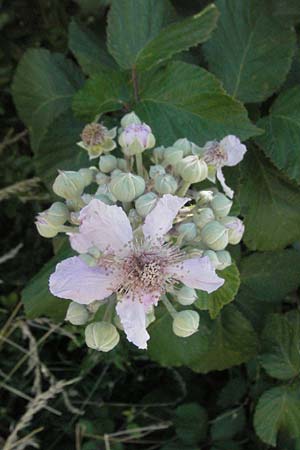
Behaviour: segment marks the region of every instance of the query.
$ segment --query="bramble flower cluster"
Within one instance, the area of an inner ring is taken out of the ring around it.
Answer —
[[[155,307],[161,302],[173,318],[173,333],[180,337],[187,337],[197,332],[200,318],[199,313],[191,306],[197,301],[199,289],[211,294],[224,284],[221,271],[232,264],[231,256],[227,249],[228,244],[237,245],[243,236],[244,226],[240,218],[230,215],[233,192],[225,183],[222,167],[235,165],[242,159],[247,148],[234,136],[224,137],[220,142],[212,141],[200,147],[185,138],[179,139],[170,147],[155,147],[156,140],[149,125],[143,123],[133,112],[122,117],[120,129],[109,130],[99,122],[86,125],[82,132],[79,146],[87,152],[91,160],[99,158],[98,164],[75,171],[60,171],[53,185],[53,192],[62,199],[37,216],[36,225],[39,233],[46,238],[53,238],[59,233],[64,233],[68,236],[71,246],[78,254],[59,263],[49,281],[49,288],[52,294],[60,298],[71,300],[65,319],[76,326],[85,326],[85,336],[87,347],[105,352],[114,348],[120,340],[119,331],[124,331],[128,340],[141,349],[145,349],[150,337],[147,328],[155,319]],[[214,182],[219,180],[225,194],[214,187],[200,191],[198,184],[207,179]],[[143,161],[144,151],[147,156]]]

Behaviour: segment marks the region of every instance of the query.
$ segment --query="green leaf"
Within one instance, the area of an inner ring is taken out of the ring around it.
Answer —
[[[157,138],[159,145],[171,145],[175,140],[184,136],[202,146],[208,140],[223,138],[227,134],[234,134],[244,140],[261,132],[249,121],[245,108],[237,101],[233,99],[225,93],[217,79],[207,71],[197,66],[177,61],[171,63],[165,68],[154,73],[145,73],[141,79],[140,101],[134,110],[146,122],[150,124]]]
[[[245,158],[241,165],[242,173],[242,184],[240,194],[241,211],[244,216],[245,230],[244,241],[248,248],[252,250],[259,250],[264,251],[281,249],[292,243],[300,238],[300,216],[299,212],[300,204],[300,189],[289,183],[264,156],[259,149],[251,149],[247,153]]]
[[[80,139],[80,134],[85,124],[72,116],[72,111],[69,111],[57,117],[49,128],[41,142],[41,144],[34,154],[34,162],[37,173],[41,178],[49,187],[53,184],[54,180],[57,175],[57,170],[76,170],[90,165],[87,153],[76,144]]]
[[[274,17],[280,20],[285,24],[289,23],[293,25],[300,22],[300,4],[298,0],[270,0],[270,9]]]
[[[246,361],[255,355],[257,351],[257,340],[256,335],[251,325],[239,311],[233,305],[228,305],[222,311],[220,315],[215,321],[211,321],[205,312],[201,314],[200,326],[198,332],[188,338],[180,338],[174,335],[172,329],[172,320],[168,313],[161,309],[157,311],[158,315],[157,319],[150,327],[149,355],[154,360],[165,366],[178,366],[185,365],[197,372],[206,373],[213,370],[223,370],[229,367],[240,364]]]
[[[218,272],[218,275],[226,281],[223,286],[216,291],[210,294],[203,291],[197,291],[198,299],[194,305],[200,309],[208,310],[211,318],[215,319],[225,305],[233,301],[238,291],[240,283],[239,271],[235,264],[232,265],[223,270]]]
[[[196,444],[201,441],[205,439],[207,431],[208,421],[206,410],[202,406],[195,403],[190,403],[184,404],[176,408],[175,415],[174,424],[177,435],[185,445],[191,445]]]
[[[83,82],[83,78],[79,70],[72,62],[67,60],[60,54],[51,54],[48,50],[42,49],[31,49],[26,51],[17,68],[12,87],[13,96],[19,115],[29,129],[31,134],[31,143],[34,151],[39,147],[40,143],[48,128],[58,116],[70,108],[72,101],[73,94]]]
[[[284,315],[276,314],[269,316],[262,335],[262,346],[260,360],[261,364],[269,375],[280,380],[287,380],[295,377],[300,374],[300,313],[294,310]]]
[[[69,242],[66,241],[65,243],[54,257],[46,264],[43,267],[29,282],[22,292],[22,298],[27,318],[32,319],[44,316],[49,317],[57,321],[60,321],[64,319],[69,303],[68,301],[57,298],[50,293],[48,287],[48,282],[50,275],[54,272],[56,264],[62,260],[72,256],[73,253],[69,246]]]
[[[214,28],[215,28],[218,17],[218,11],[215,5],[211,4],[201,12],[193,16],[171,25],[163,29],[159,35],[146,44],[146,46],[138,53],[137,57],[136,66],[138,70],[144,70],[152,68],[153,66],[169,59],[175,54],[188,49],[198,44],[206,41],[210,36]]]
[[[89,80],[85,83],[84,87],[75,94],[73,104],[73,110],[78,117],[88,121],[94,120],[96,115],[118,110],[124,107],[129,100],[129,95],[127,86],[128,80],[125,74],[115,71],[106,72],[100,73]]]
[[[135,65],[139,53],[146,45],[151,40],[156,37],[165,24],[167,18],[170,13],[170,3],[166,0],[132,0],[117,0],[112,2],[112,5],[108,14],[108,22],[107,33],[108,49],[110,53],[115,59],[121,68],[126,69],[130,69]]]
[[[284,249],[286,250],[263,253],[254,253],[247,257],[242,258],[240,266],[241,280],[241,287],[240,291],[249,298],[251,297],[259,302],[281,302],[288,294],[297,289],[300,284],[300,252],[292,249]]]
[[[223,81],[225,89],[231,94],[244,102],[262,102],[277,90],[284,81],[291,65],[296,41],[296,35],[294,29],[283,25],[270,14],[269,7],[269,0],[250,0],[246,1],[234,0],[217,0],[216,4],[221,13],[217,29],[212,38],[204,47],[210,70],[214,73]]]
[[[260,397],[255,411],[254,422],[255,431],[262,441],[269,445],[276,446],[277,435],[279,431],[286,431],[293,439],[300,436],[300,386],[278,386],[267,391]]]
[[[243,397],[247,394],[247,384],[246,379],[240,376],[236,376],[231,378],[219,392],[217,403],[219,407],[226,408],[231,407],[241,402]]]
[[[283,170],[291,179],[300,183],[300,87],[297,86],[280,94],[272,106],[270,112],[269,116],[265,117],[258,122],[259,126],[265,129],[265,133],[260,137],[256,141],[261,147],[265,153],[279,169]]]
[[[87,75],[92,76],[104,71],[117,67],[111,56],[108,54],[101,38],[91,31],[80,25],[75,20],[71,20],[68,32],[68,45],[70,49],[79,63],[83,70]]]
[[[212,423],[211,430],[211,437],[213,441],[219,441],[228,440],[232,438],[236,435],[242,432],[246,424],[246,420],[244,408],[237,408],[225,412],[214,419]]]

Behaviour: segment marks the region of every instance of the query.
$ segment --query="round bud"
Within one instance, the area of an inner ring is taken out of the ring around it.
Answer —
[[[111,172],[110,176],[113,177],[120,174],[124,173],[125,172],[121,170],[117,168],[115,169]]]
[[[186,310],[177,313],[173,321],[173,330],[174,334],[180,337],[187,337],[193,334],[198,331],[199,323],[200,319],[199,315],[196,311],[190,310]]]
[[[89,318],[89,314],[85,306],[81,304],[75,302],[71,302],[68,308],[65,319],[67,321],[74,325],[83,325],[87,322]]]
[[[166,166],[169,165],[175,165],[180,161],[182,160],[183,156],[183,150],[179,149],[181,148],[173,147],[169,147],[165,149],[164,154],[164,163]]]
[[[160,194],[174,194],[178,188],[178,184],[176,180],[172,175],[166,174],[164,175],[159,175],[155,178],[154,183],[154,187],[156,191]]]
[[[228,215],[232,206],[232,201],[228,199],[225,195],[221,193],[216,193],[218,194],[215,194],[211,202],[211,207],[213,210],[217,218],[222,218]]]
[[[215,269],[218,269],[220,264],[220,262],[219,260],[216,252],[212,250],[206,250],[203,252],[203,256],[207,256],[210,260],[210,261]]]
[[[164,153],[165,149],[164,146],[162,146],[155,148],[153,151],[153,156],[155,163],[162,162],[164,158]]]
[[[196,155],[191,155],[186,157],[181,160],[177,167],[178,172],[182,178],[182,179],[191,183],[196,183],[202,181],[207,178],[208,173],[208,169],[206,164],[204,160],[199,159]]]
[[[219,261],[219,264],[217,268],[219,270],[223,270],[227,267],[229,267],[232,263],[232,261],[231,256],[229,252],[225,250],[220,251],[216,252],[217,257]]]
[[[117,200],[124,202],[130,202],[142,195],[145,189],[145,182],[143,178],[139,176],[135,175],[131,173],[122,173],[115,176],[113,176],[109,186],[110,191],[114,195]]]
[[[156,177],[160,175],[164,175],[166,173],[164,167],[161,165],[152,165],[151,167],[150,165],[149,174],[151,179],[155,179]]]
[[[238,218],[233,216],[228,216],[221,219],[221,223],[228,229],[228,239],[229,243],[234,245],[238,244],[241,240],[244,233],[244,225],[242,221]]]
[[[197,294],[194,288],[188,288],[190,287],[183,285],[176,293],[176,298],[177,302],[181,304],[181,305],[188,306],[193,304],[197,299]]]
[[[99,171],[95,168],[83,168],[78,171],[78,173],[82,176],[85,186],[85,187],[91,184],[94,180],[95,176],[98,172]]]
[[[197,213],[193,215],[193,220],[197,227],[201,229],[208,223],[216,219],[215,218],[215,217],[212,209],[207,207],[208,208],[203,208],[199,209]]]
[[[143,195],[138,198],[135,202],[135,207],[137,212],[141,217],[145,217],[149,214],[156,204],[157,200],[157,196],[154,192],[150,192],[148,193]]]
[[[96,183],[99,185],[103,185],[108,184],[110,180],[109,176],[103,173],[99,172],[98,172],[96,176]]]
[[[109,173],[115,169],[117,168],[117,159],[115,156],[111,155],[103,155],[105,156],[101,156],[99,162],[99,166],[100,170],[104,173]]]
[[[187,241],[191,241],[195,239],[197,235],[197,229],[196,225],[192,222],[187,222],[189,223],[183,223],[179,225],[177,229],[179,234]]]
[[[155,145],[155,138],[152,132],[150,127],[144,123],[140,124],[133,124],[126,127],[121,133],[119,137],[118,141],[124,152],[127,156],[135,155],[141,153],[146,149],[151,148]]]
[[[103,352],[107,352],[113,349],[119,342],[120,337],[118,332],[115,326],[110,323],[101,321],[103,322],[95,322],[88,325],[85,330],[85,337],[86,345],[90,348]]]
[[[117,158],[117,168],[120,170],[125,172],[127,169],[127,163],[125,159],[121,158]]]
[[[183,151],[183,156],[187,156],[192,154],[193,146],[194,144],[187,139],[185,138],[181,138],[183,139],[178,139],[173,145],[173,147],[178,148]]]
[[[74,199],[81,195],[85,186],[85,183],[84,179],[80,173],[73,171],[59,171],[59,175],[56,178],[53,185],[53,191],[59,196],[69,200],[73,200]]]
[[[41,236],[47,238],[51,238],[55,237],[58,233],[59,232],[59,228],[55,226],[50,224],[40,213],[36,218],[35,224],[38,232]]]
[[[142,123],[141,122],[138,116],[133,112],[132,112],[123,116],[123,117],[121,120],[121,127],[124,128],[128,127],[129,125],[133,125],[133,124],[137,125]]]
[[[215,250],[223,250],[228,244],[228,230],[225,226],[220,223],[216,221],[212,221],[205,225],[202,230],[201,235],[203,241],[210,249]]]
[[[44,218],[47,223],[51,225],[56,226],[63,225],[69,217],[69,211],[67,207],[64,203],[60,202],[54,202],[49,209],[41,213],[40,212],[40,217]]]

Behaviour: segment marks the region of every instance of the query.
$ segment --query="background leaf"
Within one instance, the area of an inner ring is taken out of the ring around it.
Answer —
[[[176,431],[176,433],[183,443],[183,445],[194,445],[201,441],[205,439],[207,431],[208,423],[208,419],[206,411],[202,406],[196,403],[190,403],[184,404],[176,408],[175,415],[174,424]]]
[[[277,438],[278,431],[283,430],[287,431],[291,437],[300,437],[300,390],[299,386],[279,386],[266,391],[260,398],[255,411],[254,420],[254,426],[256,432],[262,441],[275,447]]]
[[[246,1],[234,0],[217,0],[216,4],[221,14],[217,29],[212,38],[204,47],[210,70],[214,73],[223,81],[225,89],[231,94],[244,102],[256,102],[263,101],[276,91],[283,82],[290,68],[295,47],[296,37],[294,30],[290,27],[285,26],[273,17],[268,8],[268,0],[250,0]]]
[[[208,310],[211,318],[215,319],[224,306],[234,300],[236,294],[238,290],[240,283],[239,271],[235,264],[232,265],[223,270],[218,272],[218,275],[226,281],[223,286],[216,291],[210,294],[203,291],[197,291],[198,299],[194,305],[200,309]]]
[[[242,183],[240,194],[241,212],[244,217],[245,228],[244,241],[250,250],[259,250],[264,251],[281,249],[292,243],[300,238],[300,216],[299,212],[300,204],[300,190],[295,186],[288,182],[264,156],[260,150],[253,149],[248,151],[244,160],[241,165],[242,171]]]

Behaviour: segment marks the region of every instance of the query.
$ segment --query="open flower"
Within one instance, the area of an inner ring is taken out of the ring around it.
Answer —
[[[223,188],[225,193],[229,198],[233,198],[234,191],[226,184],[224,175],[222,171],[222,167],[227,166],[235,166],[242,160],[247,150],[246,146],[240,142],[240,141],[235,135],[228,135],[219,142],[217,141],[210,141],[205,144],[204,148],[204,159],[209,168],[208,180],[209,179],[215,183],[216,176]]]
[[[171,228],[178,211],[189,200],[168,194],[162,197],[151,212],[147,215],[141,230],[134,233],[123,209],[115,205],[111,206],[95,199],[81,210],[79,232],[70,234],[71,245],[78,253],[85,253],[92,248],[98,249],[100,254],[96,266],[90,267],[78,256],[67,259],[58,264],[49,281],[50,290],[54,295],[87,305],[96,300],[103,300],[115,292],[118,299],[116,310],[129,341],[142,349],[146,348],[149,335],[146,329],[146,315],[157,303],[170,284],[180,282],[191,288],[203,290],[209,293],[214,291],[224,284],[224,280],[218,277],[208,257],[198,257],[190,258],[176,246],[164,243],[164,236]]]

